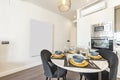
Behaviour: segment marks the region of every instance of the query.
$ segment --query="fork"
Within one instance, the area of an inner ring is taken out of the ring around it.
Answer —
[[[93,61],[89,61],[89,63],[93,66],[91,67],[96,67],[96,66]]]

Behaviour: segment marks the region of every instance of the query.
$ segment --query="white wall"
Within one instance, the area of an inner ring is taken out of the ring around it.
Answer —
[[[24,2],[26,1],[18,0],[10,0],[10,3],[9,0],[0,0],[0,34],[0,40],[3,40],[4,38],[10,40],[10,44],[7,46],[0,45],[0,60],[3,61],[25,61],[33,58],[30,57],[29,47],[30,43],[29,44],[30,38],[30,20],[33,19],[41,21],[50,23],[54,25],[54,50],[59,50],[57,49],[63,50],[64,42],[65,44],[66,40],[70,39],[70,29],[72,25],[71,21],[59,15],[49,11],[37,6],[30,3]],[[39,60],[39,55],[38,58]]]
[[[8,30],[8,18],[7,20],[8,14],[7,15],[8,11],[9,3],[7,0],[0,0],[0,43],[1,43],[2,40],[8,40],[9,39]],[[0,60],[6,60],[7,59],[7,55],[9,48],[9,46],[3,45],[0,44],[0,54],[2,54],[0,56]]]
[[[108,4],[108,7],[116,7],[114,6],[120,5],[120,0],[106,0]]]
[[[77,42],[76,44],[77,38],[77,28],[76,30],[77,26],[75,22],[74,24],[71,28],[70,33],[70,42],[71,46],[76,46]]]

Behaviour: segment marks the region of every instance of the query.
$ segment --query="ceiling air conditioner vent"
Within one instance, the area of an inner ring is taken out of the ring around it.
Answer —
[[[100,1],[102,2],[99,2],[95,4],[82,9],[80,11],[81,16],[85,16],[98,11],[105,9],[107,6],[106,7],[106,2],[104,1]]]

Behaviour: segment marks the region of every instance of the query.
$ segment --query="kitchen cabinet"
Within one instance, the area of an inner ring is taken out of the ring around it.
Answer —
[[[98,11],[98,12],[85,16],[81,17],[77,16],[77,44],[78,48],[80,46],[88,46],[89,44],[90,41],[91,43],[91,28],[93,24],[104,23],[113,22],[114,20],[114,8],[108,8],[101,11]],[[79,15],[79,11],[77,14]]]
[[[84,47],[89,46],[90,39],[91,35],[90,30],[91,25],[90,24],[86,24],[86,19],[80,20],[82,19],[78,20],[77,29],[77,46],[80,47]]]
[[[117,75],[120,79],[120,47],[115,47],[115,51],[117,54],[119,60],[118,63],[119,61],[118,66],[118,74]]]
[[[116,8],[115,11],[115,30],[116,32],[120,32],[120,7],[118,8]]]
[[[120,79],[120,5],[118,6],[116,6],[115,9],[115,31],[116,35],[114,36],[115,38],[115,43],[114,48],[115,46],[115,51],[116,51],[119,59],[118,72],[118,76]]]

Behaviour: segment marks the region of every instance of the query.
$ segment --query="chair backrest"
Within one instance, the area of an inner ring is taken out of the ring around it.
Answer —
[[[44,71],[44,74],[48,77],[52,77],[53,73],[51,66],[49,63],[51,62],[50,58],[51,56],[51,52],[50,52],[47,50],[42,50],[41,53],[41,57]]]
[[[102,57],[106,59],[107,60],[108,60],[110,71],[109,76],[109,80],[116,80],[117,79],[117,75],[118,65],[118,59],[117,55],[113,52],[109,50],[103,49],[102,49],[98,50],[98,51]]]

